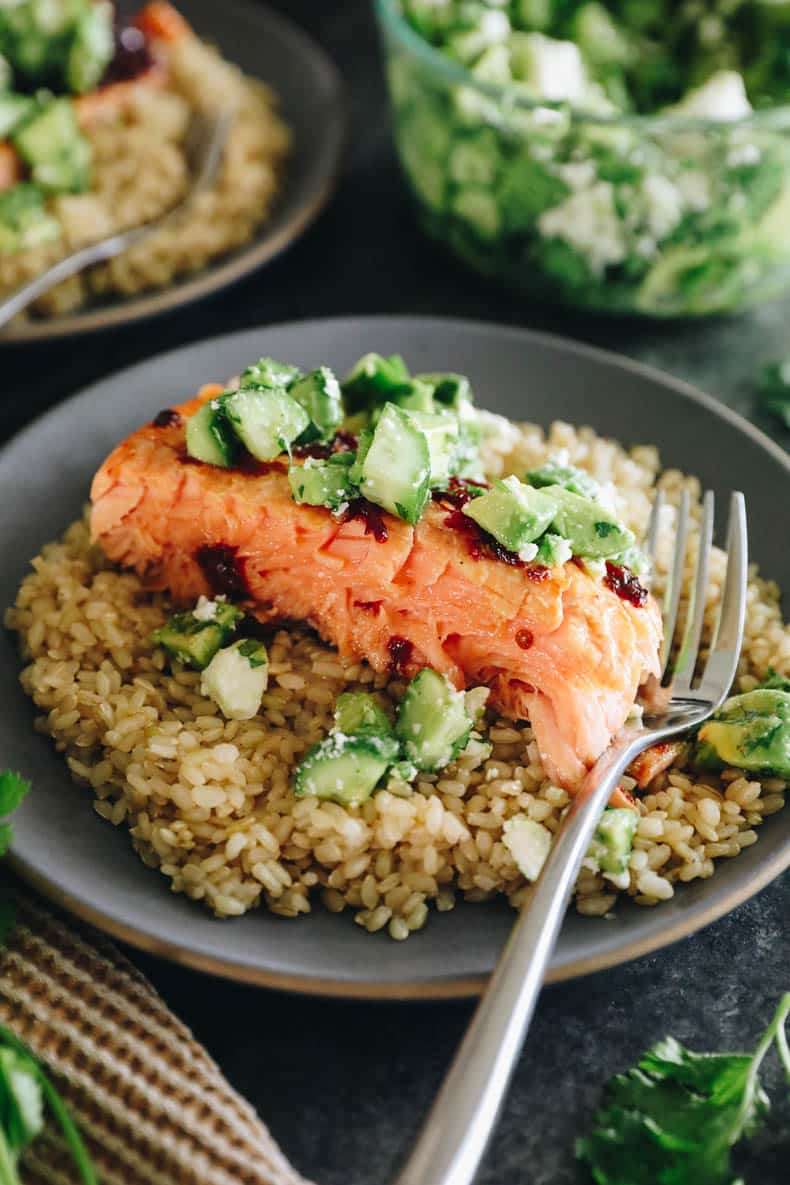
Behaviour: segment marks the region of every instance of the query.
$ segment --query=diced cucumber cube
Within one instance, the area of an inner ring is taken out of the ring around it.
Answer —
[[[573,23],[573,35],[587,61],[596,66],[626,65],[631,57],[631,47],[621,28],[603,5],[595,0],[590,0],[577,11]]]
[[[58,192],[79,192],[88,187],[91,148],[78,126],[72,101],[66,97],[47,102],[45,106],[14,131],[13,140],[21,157],[29,166],[33,182],[48,190]]]
[[[307,457],[302,464],[291,463],[288,476],[293,498],[297,503],[318,506],[324,506],[332,510],[336,510],[356,496],[357,492],[350,478],[350,473],[354,460],[354,453],[338,453],[325,460]]]
[[[549,171],[547,167],[524,152],[505,166],[499,189],[499,200],[503,221],[507,230],[514,232],[522,232],[532,230],[537,219],[544,211],[561,203],[569,193],[568,187],[562,179]]]
[[[384,407],[358,471],[361,473],[359,484],[361,494],[370,501],[413,525],[419,521],[429,497],[431,475],[429,446],[425,435],[415,424],[410,414],[389,402]],[[351,474],[358,470],[356,465]]]
[[[357,451],[349,472],[349,477],[353,485],[358,487],[363,479],[363,466],[373,440],[374,433],[372,429],[364,429],[359,433]]]
[[[463,512],[497,540],[507,550],[519,555],[532,545],[552,523],[557,512],[557,505],[553,498],[520,482],[514,475],[495,483],[493,488],[467,503],[463,508]],[[523,558],[533,558],[536,550],[532,548],[532,555]]]
[[[469,27],[452,34],[446,40],[445,44],[448,52],[465,64],[470,64],[488,48],[506,40],[511,32],[510,20],[506,12],[493,8],[483,7],[476,20],[469,22]]]
[[[633,841],[639,819],[638,811],[628,808],[607,808],[604,812],[594,834],[585,862],[591,867],[598,869],[605,876],[623,888],[627,887],[629,879],[628,870]]]
[[[151,639],[153,645],[160,646],[182,662],[197,669],[205,668],[220,648],[230,639],[243,615],[241,611],[231,604],[217,601],[208,603],[214,607],[210,617],[194,612],[182,612],[172,615],[166,624],[153,632]],[[199,604],[198,609],[205,608]]]
[[[303,435],[306,443],[312,440],[326,441],[332,438],[343,421],[344,415],[340,386],[332,370],[325,365],[293,383],[288,392],[305,410],[309,416],[311,422]]]
[[[299,403],[282,389],[243,387],[227,396],[223,404],[223,410],[236,435],[253,457],[262,462],[270,461],[288,449],[291,443],[304,432],[310,422],[309,415]]]
[[[410,375],[402,358],[398,355],[383,357],[376,353],[368,353],[358,360],[341,383],[343,395],[349,400],[349,411],[355,411],[372,403],[383,402],[410,381]]]
[[[236,720],[251,720],[260,709],[263,695],[268,683],[268,655],[264,645],[253,639],[243,639],[217,652],[201,675],[201,694],[213,700],[227,719]]]
[[[392,400],[401,407],[410,411],[429,413],[435,411],[431,385],[424,382],[416,377],[392,394]]]
[[[555,512],[550,524],[556,532],[568,540],[575,555],[602,559],[616,555],[631,547],[635,541],[633,533],[619,522],[614,515],[603,507],[601,503],[558,486],[547,487],[545,495],[555,502]]]
[[[35,100],[28,96],[11,93],[1,93],[0,98],[0,138],[6,138],[26,119],[30,116],[35,109]]]
[[[347,736],[369,734],[385,737],[393,735],[393,726],[391,720],[374,696],[365,692],[345,692],[340,695],[336,702],[334,716],[334,731]]]
[[[468,711],[464,692],[456,690],[444,676],[430,668],[424,668],[408,685],[398,712],[396,731],[406,757],[421,770],[434,772],[447,766],[465,746],[472,730],[473,720]]]
[[[242,372],[240,386],[253,386],[277,389],[287,389],[296,381],[302,377],[300,369],[294,365],[280,362],[270,357],[263,357]]]
[[[225,396],[209,400],[201,406],[199,410],[188,419],[186,427],[186,445],[188,454],[195,459],[215,466],[228,468],[233,464],[238,453],[238,442],[228,422],[225,412]]]
[[[294,793],[297,798],[310,797],[334,801],[346,806],[357,806],[370,797],[397,754],[397,746],[392,739],[373,736],[347,736],[339,734],[331,734],[308,751],[296,771]]]
[[[460,437],[460,425],[457,416],[448,411],[431,413],[418,411],[408,411],[412,421],[425,436],[428,443],[431,487],[437,488],[445,485],[454,472]]]
[[[530,883],[537,880],[550,850],[553,838],[552,832],[542,824],[530,819],[526,814],[518,814],[505,821],[503,828],[503,843],[510,852],[520,872]]]
[[[435,401],[458,412],[466,412],[473,403],[473,395],[471,385],[468,378],[462,375],[451,373],[428,373],[415,376],[416,379],[428,384],[432,387],[432,393]]]
[[[71,92],[81,94],[97,86],[114,54],[113,5],[102,0],[87,5],[79,16],[75,25],[66,61],[66,83]]]

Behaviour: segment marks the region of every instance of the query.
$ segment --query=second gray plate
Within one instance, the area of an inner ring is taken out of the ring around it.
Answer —
[[[185,400],[203,381],[221,380],[264,353],[297,362],[305,369],[328,363],[341,373],[365,351],[400,352],[415,371],[455,370],[470,375],[480,405],[516,418],[547,424],[557,417],[627,441],[657,443],[665,464],[694,472],[722,496],[734,482],[747,493],[752,554],[768,575],[790,586],[790,550],[775,547],[790,527],[790,459],[751,426],[704,395],[657,372],[617,357],[540,334],[460,321],[389,317],[316,321],[244,331],[167,353],[94,385],[34,423],[0,453],[0,505],[11,509],[0,523],[0,606],[11,603],[31,557],[80,513],[94,469],[120,439],[163,407]],[[432,914],[426,927],[403,944],[362,932],[347,915],[331,915],[319,908],[298,920],[282,920],[263,910],[220,923],[194,904],[169,892],[163,879],[140,864],[124,831],[113,828],[93,813],[89,793],[71,784],[63,760],[32,727],[33,709],[18,685],[19,662],[11,636],[0,637],[0,764],[20,768],[35,787],[15,819],[14,867],[26,878],[70,910],[129,943],[189,965],[241,980],[306,992],[363,997],[433,997],[471,994],[481,989],[512,923],[512,913],[504,904],[460,905],[450,913]],[[636,957],[685,936],[737,906],[790,865],[790,810],[771,817],[760,829],[760,841],[733,860],[721,862],[713,878],[680,887],[673,899],[651,910],[624,903],[611,922],[569,914],[551,965],[552,979],[572,977]]]
[[[269,218],[259,227],[250,241],[193,274],[180,277],[164,288],[93,304],[68,315],[46,319],[33,319],[9,326],[1,333],[0,343],[66,336],[128,323],[167,311],[217,291],[257,269],[292,244],[316,218],[331,195],[339,169],[345,134],[346,120],[344,88],[338,71],[320,46],[295,25],[262,5],[253,5],[247,0],[181,0],[180,7],[199,35],[222,50],[227,59],[239,65],[248,75],[266,81],[278,96],[282,116],[292,131],[293,141],[282,191]]]

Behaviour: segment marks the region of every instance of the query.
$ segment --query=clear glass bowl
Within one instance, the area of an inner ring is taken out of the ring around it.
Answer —
[[[761,110],[735,123],[666,115],[597,116],[564,106],[536,104],[512,88],[483,83],[423,39],[402,17],[397,0],[377,0],[398,153],[426,231],[479,271],[545,300],[599,311],[664,317],[693,316],[734,312],[776,297],[790,287],[790,106]]]

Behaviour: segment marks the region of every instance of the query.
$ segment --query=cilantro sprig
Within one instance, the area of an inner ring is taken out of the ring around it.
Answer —
[[[630,1070],[613,1078],[606,1088],[605,1105],[596,1115],[591,1133],[577,1143],[577,1157],[588,1166],[596,1185],[744,1185],[731,1168],[731,1150],[745,1136],[750,1136],[760,1127],[769,1109],[769,1100],[760,1084],[759,1071],[767,1052],[775,1045],[790,1086],[790,1051],[785,1026],[790,1010],[790,992],[784,996],[753,1054],[735,1053],[710,1054],[692,1052],[671,1037],[659,1042]]]
[[[0,1025],[0,1185],[21,1185],[19,1162],[24,1149],[35,1140],[43,1128],[46,1109],[50,1111],[69,1151],[81,1185],[98,1185],[98,1179],[85,1145],[63,1099],[30,1051],[11,1031]]]

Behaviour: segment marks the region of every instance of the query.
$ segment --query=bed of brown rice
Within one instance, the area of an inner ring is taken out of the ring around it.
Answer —
[[[275,98],[265,85],[247,77],[204,42],[191,35],[171,47],[167,87],[160,89],[141,86],[133,103],[116,119],[99,122],[87,132],[93,147],[92,188],[84,194],[60,195],[51,204],[63,230],[60,240],[28,250],[0,256],[0,294],[10,291],[75,249],[111,233],[154,219],[175,205],[187,190],[190,176],[183,143],[192,113],[233,106],[236,114],[216,184],[199,195],[186,212],[157,233],[115,259],[62,282],[39,300],[31,313],[43,318],[69,312],[98,296],[131,295],[170,284],[176,277],[201,269],[218,256],[248,241],[256,228],[266,219],[279,190],[290,134],[276,112]]]
[[[169,610],[164,598],[144,591],[135,576],[112,569],[89,543],[86,525],[79,521],[36,559],[5,622],[18,633],[25,661],[21,684],[40,710],[36,725],[65,753],[73,778],[93,792],[96,811],[112,824],[126,826],[143,861],[169,878],[173,890],[202,901],[220,917],[241,914],[260,903],[288,918],[308,911],[317,896],[332,912],[350,908],[360,926],[402,939],[425,923],[430,901],[440,910],[451,910],[458,896],[478,901],[503,893],[518,906],[526,886],[502,840],[504,820],[521,811],[555,831],[569,795],[545,778],[529,726],[488,715],[484,732],[494,749],[488,760],[465,756],[438,776],[421,775],[415,785],[394,780],[356,810],[313,800],[295,801],[290,788],[293,767],[307,747],[327,732],[338,693],[363,686],[397,701],[403,685],[344,658],[304,629],[280,630],[270,646],[270,682],[259,716],[248,722],[225,721],[214,704],[199,695],[199,674],[169,668],[147,639]],[[784,805],[785,781],[726,770],[720,775],[695,774],[682,758],[637,798],[640,815],[627,892],[640,904],[651,905],[672,897],[676,883],[712,876],[717,862],[758,841],[758,824]],[[656,479],[673,505],[685,483],[698,499],[698,482],[668,470],[659,476],[659,458],[654,447],[626,449],[587,430],[556,423],[546,437],[539,428],[501,423],[490,439],[487,462],[491,472],[518,472],[563,449],[568,458],[613,485],[619,512],[637,531],[644,528]],[[737,686],[748,688],[771,667],[790,674],[790,631],[781,618],[778,587],[751,572],[746,637]],[[574,902],[583,915],[606,915],[614,908],[618,893],[601,876],[583,870]],[[663,524],[657,582],[659,591],[674,527],[671,507]],[[714,622],[723,556],[716,552],[706,629]]]

